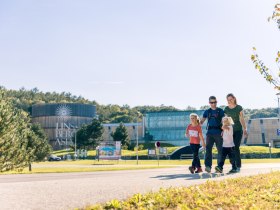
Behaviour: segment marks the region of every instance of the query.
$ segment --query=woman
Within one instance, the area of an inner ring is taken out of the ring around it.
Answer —
[[[226,115],[232,118],[234,122],[233,129],[233,137],[235,148],[235,155],[236,161],[237,171],[240,171],[241,166],[240,147],[241,142],[243,135],[246,136],[247,136],[247,131],[244,118],[243,110],[242,106],[238,105],[237,102],[236,97],[231,93],[227,95],[228,106],[225,107],[224,111]]]

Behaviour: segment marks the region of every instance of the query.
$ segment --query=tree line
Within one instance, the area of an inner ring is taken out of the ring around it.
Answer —
[[[141,106],[131,107],[128,105],[122,105],[122,106],[114,104],[102,105],[93,100],[88,100],[81,96],[75,96],[68,92],[63,92],[59,93],[55,92],[41,92],[38,88],[34,88],[29,90],[22,88],[18,90],[10,90],[0,87],[6,94],[11,100],[15,107],[23,110],[31,115],[32,105],[36,104],[49,103],[74,103],[91,104],[96,106],[99,118],[102,123],[127,123],[136,122],[137,118],[141,121],[142,116],[148,112],[180,111],[193,110],[198,110],[194,107],[188,106],[184,109],[179,109],[173,106],[159,105],[161,106]],[[277,117],[277,108],[265,108],[261,109],[244,109],[247,119],[250,119],[266,117]],[[209,108],[208,104],[199,108],[200,110],[204,110]],[[139,117],[138,113],[139,111],[142,115]],[[222,105],[221,108],[225,108]]]

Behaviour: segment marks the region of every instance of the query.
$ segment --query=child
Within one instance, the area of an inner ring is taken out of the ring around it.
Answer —
[[[235,158],[235,147],[233,139],[233,126],[232,126],[234,123],[231,117],[227,117],[227,116],[222,118],[223,128],[222,126],[223,132],[222,134],[223,138],[223,142],[222,155],[221,160],[219,160],[218,166],[215,167],[216,172],[221,173],[223,172],[223,168],[226,157],[229,156],[230,162],[232,166],[232,169],[228,172],[231,173],[235,173],[237,172],[237,168]]]
[[[192,174],[194,173],[198,173],[202,172],[202,170],[201,165],[199,157],[200,141],[202,141],[203,148],[205,148],[205,144],[204,139],[202,134],[202,130],[199,122],[199,118],[197,114],[193,113],[191,115],[190,113],[190,118],[191,122],[188,126],[186,130],[186,137],[190,138],[190,146],[192,150],[193,154],[193,157],[192,166],[189,167],[189,169]],[[194,170],[197,169],[196,171]]]

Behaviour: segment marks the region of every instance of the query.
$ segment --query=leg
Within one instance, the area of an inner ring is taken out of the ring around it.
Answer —
[[[191,149],[193,154],[192,167],[195,168],[196,166],[196,160],[197,162],[196,158],[196,156],[195,152],[196,154],[196,149],[195,144],[190,144]]]
[[[222,153],[221,158],[218,163],[218,168],[219,166],[222,170],[223,169],[224,163],[226,158],[228,154],[228,148],[224,148],[223,146],[222,151]]]
[[[212,165],[212,150],[214,142],[213,136],[207,135],[206,140],[206,148],[205,161],[205,165],[206,167],[210,167],[211,169]]]
[[[233,134],[233,138],[235,146],[235,154],[236,166],[239,168],[241,168],[241,164],[240,149],[240,144],[242,139],[243,131],[235,131]]]
[[[195,161],[195,167],[197,168],[201,168],[201,165],[199,155],[199,150],[200,146],[201,145],[197,144],[195,146],[195,151],[194,155]]]
[[[223,146],[222,146],[223,144],[223,140],[221,136],[220,135],[216,135],[215,138],[215,143],[218,153],[217,159],[217,163],[218,165],[222,157]]]
[[[237,169],[236,163],[235,152],[235,147],[231,147],[233,148],[230,148],[230,151],[228,155],[229,155],[230,162],[232,166],[232,169],[235,170]]]

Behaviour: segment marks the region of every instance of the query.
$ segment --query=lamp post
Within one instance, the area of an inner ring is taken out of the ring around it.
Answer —
[[[276,94],[278,101],[278,119],[279,123],[278,126],[280,123],[280,92]],[[278,127],[279,129],[279,126]]]
[[[76,150],[77,146],[77,142],[76,144],[77,136],[77,131],[78,127],[76,125],[75,130],[75,145],[74,150],[75,148],[75,154],[74,155],[76,161],[77,158],[77,148]]]
[[[136,126],[136,148],[137,148],[136,152],[137,166],[138,164],[138,149],[139,143],[138,130],[139,126],[138,128],[138,119],[140,115],[141,117],[141,113],[137,111],[137,115]]]
[[[136,126],[136,146],[137,150],[136,150],[137,164],[138,166],[138,113],[137,111],[137,115]]]

